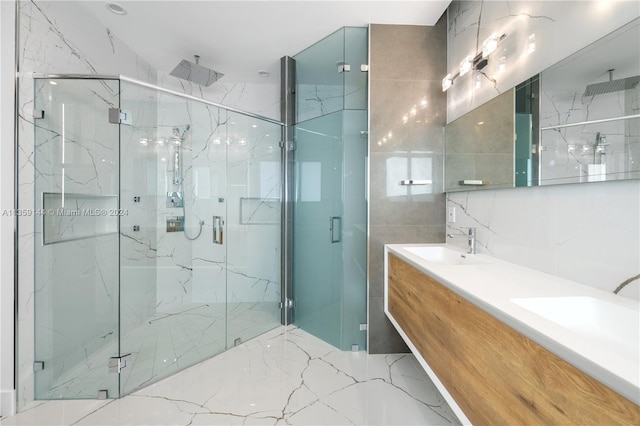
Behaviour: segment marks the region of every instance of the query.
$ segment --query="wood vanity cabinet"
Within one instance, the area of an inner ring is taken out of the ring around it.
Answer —
[[[640,425],[640,407],[566,362],[458,295],[419,270],[389,252],[388,267],[388,310],[471,422],[475,425],[568,425]]]

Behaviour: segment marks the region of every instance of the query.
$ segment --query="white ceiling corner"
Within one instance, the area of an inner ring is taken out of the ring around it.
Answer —
[[[345,26],[366,26],[371,23],[388,24],[435,25],[451,1],[373,1],[295,0],[281,1],[259,0],[141,1],[115,0],[128,11],[124,16],[115,15],[105,7],[106,1],[78,1],[79,5],[92,15],[121,40],[159,71],[169,73],[181,59],[193,60],[193,54],[201,55],[200,64],[225,74],[224,82],[272,82],[279,79],[279,59],[284,56],[292,56],[328,35]],[[259,70],[269,71],[272,75],[266,80],[257,74]]]

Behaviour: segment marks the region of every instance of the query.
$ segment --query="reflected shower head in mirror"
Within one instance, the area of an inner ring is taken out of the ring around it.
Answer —
[[[585,91],[582,96],[587,97],[611,93],[629,90],[637,87],[640,83],[640,76],[635,76],[614,80],[613,75],[615,69],[606,70],[609,75],[609,81],[587,85]]]

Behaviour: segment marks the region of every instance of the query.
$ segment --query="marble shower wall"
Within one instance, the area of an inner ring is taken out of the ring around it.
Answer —
[[[157,226],[159,231],[157,241],[159,274],[156,303],[159,312],[174,311],[191,304],[210,303],[258,303],[267,302],[277,305],[280,299],[279,259],[280,175],[279,126],[218,108],[161,94],[158,122],[158,138],[164,140],[163,145],[155,144],[157,168]],[[226,226],[223,245],[213,244],[213,216],[222,216]],[[166,232],[166,218],[180,216],[186,215],[185,232]],[[185,209],[168,206],[165,194],[178,191],[184,194]],[[174,183],[175,172],[172,159],[177,150],[181,152],[182,172],[178,174],[180,183]],[[170,141],[173,128],[186,136],[179,148]],[[199,236],[199,221],[204,222]]]
[[[613,182],[453,193],[447,195],[447,208],[456,207],[457,222],[448,224],[448,229],[462,231],[464,227],[474,226],[478,228],[478,251],[510,261],[612,292],[620,283],[640,271],[640,180]],[[506,31],[509,37],[520,42],[500,46],[515,52],[503,74],[491,74],[491,62],[482,78],[488,80],[478,89],[473,89],[474,75],[456,80],[448,93],[448,121],[456,118],[598,39],[640,15],[640,7],[637,2],[558,2],[528,1],[518,2],[496,1],[456,2],[448,8],[448,72],[452,72],[464,56],[475,52],[492,32]],[[535,32],[536,50],[530,54],[521,54],[524,44]],[[640,298],[637,282],[626,287],[619,295]],[[465,245],[464,239],[454,239],[449,243]]]
[[[411,243],[415,242],[442,243],[445,239],[445,196],[443,192],[443,164],[446,97],[441,88],[441,78],[445,74],[446,52],[446,18],[442,18],[434,27],[394,25],[371,25],[370,30],[370,104],[369,165],[368,322],[368,347],[370,353],[389,353],[407,351],[406,346],[386,317],[383,310],[383,245],[390,243]],[[406,179],[431,179],[433,184],[422,186],[400,186],[399,181]]]

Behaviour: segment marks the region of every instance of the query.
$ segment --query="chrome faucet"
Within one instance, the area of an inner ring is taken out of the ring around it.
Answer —
[[[476,254],[476,228],[474,227],[470,227],[468,233],[468,239],[469,253],[472,254]]]
[[[476,254],[476,228],[474,227],[470,227],[468,233],[469,234],[462,234],[468,237],[468,253],[471,254]],[[451,238],[458,236],[458,235],[451,234],[447,234],[448,237]]]

